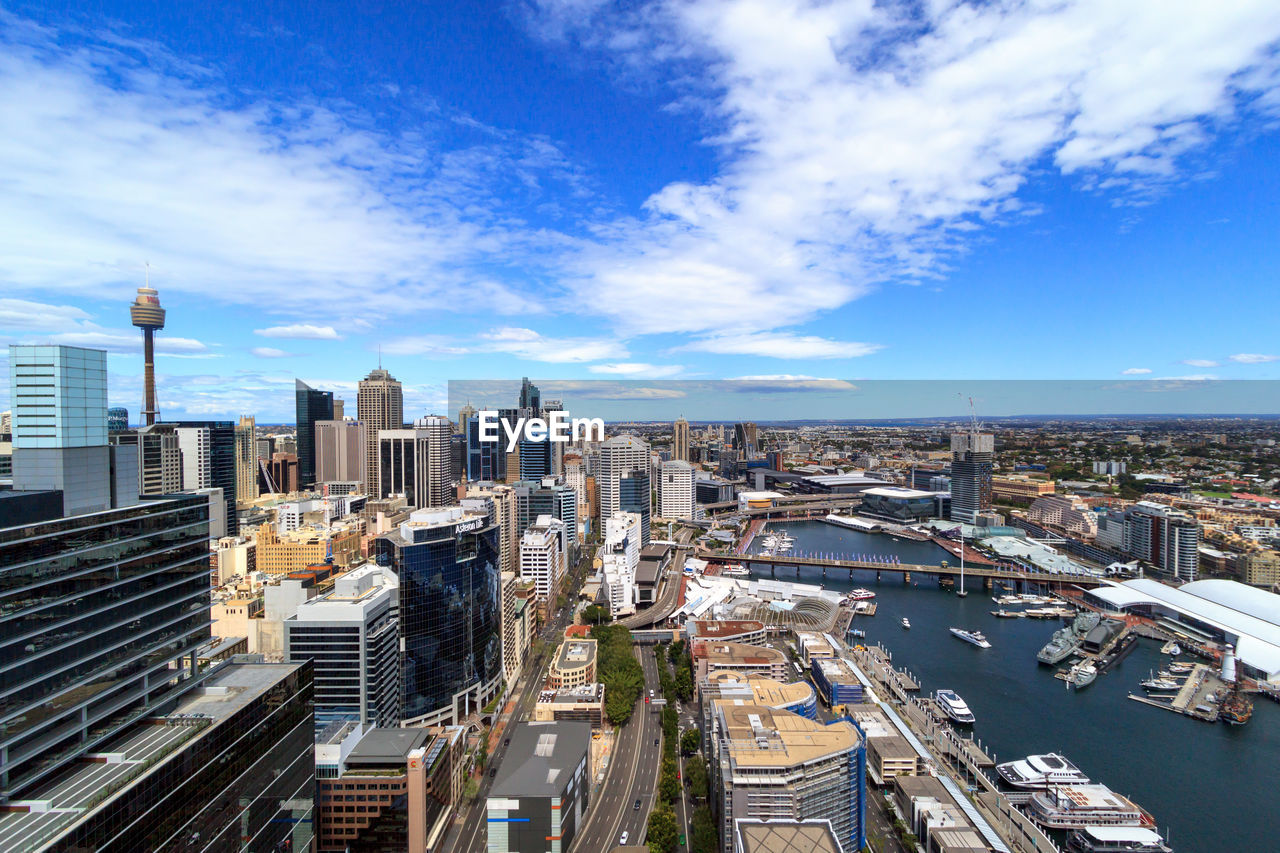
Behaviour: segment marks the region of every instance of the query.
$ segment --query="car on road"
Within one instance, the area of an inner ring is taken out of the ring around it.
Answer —
[[[660,740],[659,739],[655,739],[654,741],[654,745],[657,746],[661,745],[660,744]]]
[[[489,772],[489,776],[492,778],[496,776],[496,767],[492,767]]]
[[[619,845],[626,845],[629,837],[629,833],[624,831],[620,838]]]
[[[641,807],[641,799],[636,799],[634,803],[633,810],[639,810]]]
[[[509,746],[510,742],[510,738],[505,738],[503,744],[504,748],[505,747]]]

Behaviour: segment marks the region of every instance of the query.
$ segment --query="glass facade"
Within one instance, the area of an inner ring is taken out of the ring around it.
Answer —
[[[315,793],[311,664],[238,664],[234,661],[226,666],[270,670],[271,683],[242,707],[216,721],[82,821],[50,848],[56,850],[182,851],[191,850],[232,851],[309,850]],[[236,684],[231,690],[250,689]]]
[[[650,541],[650,521],[652,498],[649,475],[639,472],[627,472],[619,479],[619,511],[624,512],[633,512],[641,517],[641,547],[647,546]]]
[[[296,412],[296,431],[299,488],[309,488],[315,484],[316,464],[315,441],[315,422],[322,420],[333,420],[334,414],[333,393],[311,388],[300,380],[295,382]]]
[[[375,539],[375,559],[380,565],[391,568],[400,579],[399,615],[402,644],[402,712],[406,722],[454,720],[488,701],[499,685],[502,677],[499,525],[488,516],[463,515],[461,509],[437,514],[454,520],[445,523],[403,524],[398,532]]]
[[[236,513],[237,485],[235,461],[236,453],[235,424],[230,421],[178,421],[165,423],[176,428],[194,428],[207,429],[209,434],[210,462],[210,487],[222,489],[224,503],[226,507],[226,535],[234,536],[238,534],[238,521]]]
[[[7,795],[48,774],[164,701],[182,674],[169,666],[210,636],[209,505],[204,496],[177,496],[120,509],[0,530],[0,750],[0,790]]]

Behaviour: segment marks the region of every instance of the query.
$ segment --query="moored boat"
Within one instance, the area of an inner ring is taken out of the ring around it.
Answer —
[[[1050,787],[1033,793],[1027,805],[1027,814],[1033,821],[1048,829],[1069,829],[1093,826],[1107,826],[1150,827],[1153,822],[1149,814],[1127,798],[1100,784],[1083,784]]]
[[[939,706],[948,717],[957,723],[968,724],[975,722],[975,717],[967,704],[954,690],[942,689],[936,692],[936,700]]]
[[[1074,830],[1067,839],[1066,848],[1067,853],[1172,853],[1172,849],[1164,843],[1164,839],[1154,830],[1146,827],[1094,826]]]
[[[1026,789],[1042,789],[1050,785],[1069,784],[1089,784],[1089,778],[1064,756],[1056,753],[1048,754],[1032,755],[1020,760],[998,764],[996,768],[997,772],[1004,781],[1013,786]]]
[[[992,647],[981,631],[970,631],[956,627],[952,627],[948,630],[956,637],[981,648],[987,649]]]

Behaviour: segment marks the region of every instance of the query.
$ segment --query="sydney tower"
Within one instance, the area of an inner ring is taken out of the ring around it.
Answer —
[[[145,390],[144,411],[145,424],[150,425],[155,424],[157,413],[155,380],[154,371],[154,332],[164,327],[165,311],[160,305],[157,291],[148,286],[138,288],[136,299],[130,309],[132,324],[142,329],[144,337]]]

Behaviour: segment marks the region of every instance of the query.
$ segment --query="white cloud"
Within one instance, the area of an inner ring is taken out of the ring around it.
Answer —
[[[33,329],[60,328],[90,320],[91,315],[79,308],[72,306],[50,304],[11,298],[0,298],[0,328]]]
[[[332,326],[321,326],[306,324],[292,324],[255,330],[254,333],[263,337],[314,340],[339,340],[342,338]]]
[[[1205,359],[1185,359],[1181,361],[1181,363],[1189,366],[1207,368],[1217,367],[1220,365],[1217,361]]]
[[[1144,375],[1152,373],[1152,370],[1148,368],[1138,368],[1128,368],[1122,371],[1122,375]]]
[[[253,355],[262,358],[268,358],[272,359],[292,357],[294,354],[276,348],[268,347],[255,347],[250,350]]]
[[[1280,356],[1274,355],[1251,353],[1241,353],[1228,356],[1233,361],[1245,364],[1254,364],[1267,363],[1280,360]]]
[[[787,332],[733,335],[702,339],[674,348],[678,351],[695,351],[722,354],[734,354],[760,356],[784,359],[844,359],[869,355],[881,349],[883,345],[849,341],[841,341],[815,336],[798,335]]]
[[[593,373],[636,378],[665,378],[679,375],[684,369],[682,365],[658,365],[636,362],[621,362],[615,363],[598,364],[589,366],[588,370]]]
[[[629,355],[623,342],[610,338],[548,338],[533,330],[516,327],[503,327],[478,335],[480,342],[477,348],[484,351],[506,353],[523,359],[553,363],[573,363],[625,358]]]

